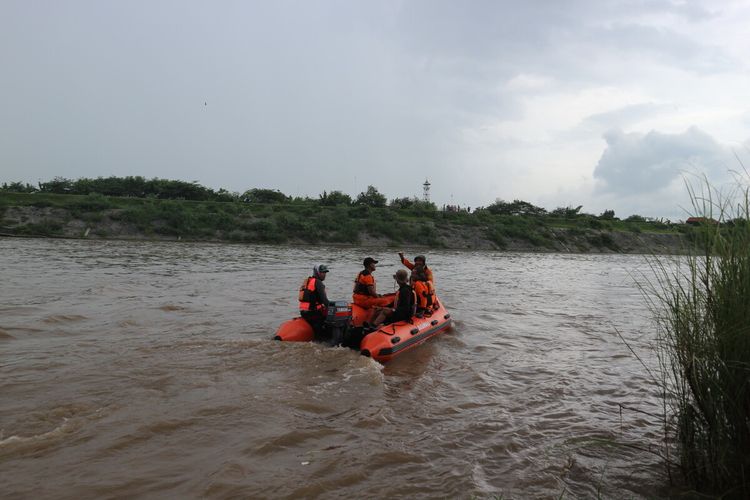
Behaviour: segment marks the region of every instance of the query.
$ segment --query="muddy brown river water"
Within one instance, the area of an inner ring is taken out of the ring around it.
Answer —
[[[398,249],[312,248],[207,244],[0,238],[0,498],[387,498],[639,498],[665,495],[667,480],[660,462],[647,448],[659,446],[659,422],[629,408],[659,413],[657,392],[616,331],[640,350],[653,335],[649,314],[632,276],[648,268],[642,256],[534,254],[427,251],[440,297],[455,320],[453,329],[384,366],[349,349],[271,341],[278,323],[295,315],[297,287],[315,262],[332,267],[326,282],[330,299],[346,299],[363,257],[370,255],[381,261],[375,275],[381,292],[392,291]]]

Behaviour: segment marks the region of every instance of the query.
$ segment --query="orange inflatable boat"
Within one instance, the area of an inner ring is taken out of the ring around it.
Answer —
[[[402,321],[382,326],[372,331],[366,331],[362,325],[368,314],[366,310],[357,305],[339,301],[335,302],[329,307],[322,339],[315,339],[312,327],[301,317],[294,318],[283,323],[275,334],[275,340],[297,342],[319,340],[332,345],[342,345],[358,350],[364,355],[384,363],[437,335],[451,328],[452,322],[450,315],[438,299],[439,308],[421,317],[413,317],[408,321]]]

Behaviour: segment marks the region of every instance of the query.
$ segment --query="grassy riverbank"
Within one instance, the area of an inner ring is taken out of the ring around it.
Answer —
[[[634,218],[625,221],[610,217],[598,217],[571,210],[568,215],[510,215],[493,213],[489,210],[461,211],[442,211],[418,205],[409,207],[376,207],[360,204],[326,206],[314,200],[274,203],[251,203],[240,201],[199,201],[89,195],[0,192],[0,233],[7,235],[85,238],[189,240],[262,243],[370,245],[403,245],[448,248],[582,252],[680,253],[686,237],[691,238],[695,229],[689,226]]]

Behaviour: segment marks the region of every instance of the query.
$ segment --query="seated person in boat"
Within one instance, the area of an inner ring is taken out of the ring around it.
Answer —
[[[324,281],[329,270],[326,265],[323,264],[314,266],[312,276],[306,278],[299,290],[299,302],[300,316],[308,322],[313,328],[316,337],[320,337],[326,317],[329,304],[325,288]]]
[[[423,271],[418,271],[415,269],[411,274],[410,280],[412,288],[414,289],[417,299],[416,315],[420,317],[431,312],[435,304],[435,298],[434,289],[431,282],[427,279],[426,275]]]
[[[434,277],[431,269],[426,266],[426,259],[424,255],[419,255],[414,258],[414,263],[405,258],[403,252],[399,252],[398,254],[401,260],[402,264],[411,270],[423,271],[426,276],[428,281],[432,282],[434,288]]]
[[[393,303],[393,296],[382,296],[377,293],[375,278],[372,273],[376,270],[376,264],[379,262],[371,257],[368,257],[363,260],[364,270],[359,273],[355,279],[353,291],[353,303],[358,305],[366,309],[389,306]]]
[[[373,321],[374,327],[384,323],[388,324],[400,321],[406,321],[411,319],[415,312],[416,304],[416,296],[414,291],[408,282],[408,275],[405,270],[401,269],[396,272],[394,278],[399,288],[397,292],[393,308],[382,308]]]

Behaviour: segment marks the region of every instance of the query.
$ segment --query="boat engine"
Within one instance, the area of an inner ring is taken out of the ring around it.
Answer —
[[[344,301],[332,301],[329,305],[324,327],[326,331],[330,336],[329,343],[334,346],[342,345],[347,345],[348,336],[347,334],[351,324],[352,314],[352,309],[348,302]]]

